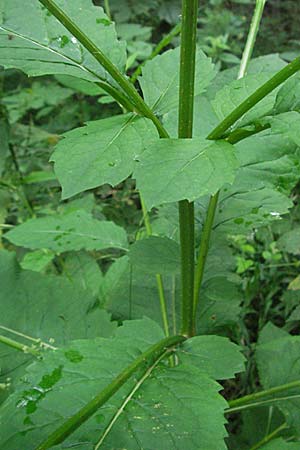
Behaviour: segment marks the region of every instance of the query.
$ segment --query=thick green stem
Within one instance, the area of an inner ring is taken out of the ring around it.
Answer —
[[[289,427],[288,426],[287,423],[283,423],[273,431],[266,436],[256,444],[253,446],[252,446],[250,450],[257,450],[272,440],[276,437],[284,430]]]
[[[159,120],[148,105],[144,101],[132,84],[118,69],[111,61],[89,38],[64,12],[53,0],[39,0],[66,28],[93,56],[104,68],[118,84],[128,96],[131,100],[139,113],[148,118],[155,124],[161,137],[169,137],[166,131]]]
[[[266,397],[281,393],[294,388],[300,388],[300,382],[299,380],[281,385],[274,387],[258,392],[250,394],[228,402],[230,409],[236,408],[245,405],[249,404],[258,400],[266,398]]]
[[[204,273],[207,256],[210,242],[210,238],[213,225],[219,196],[219,192],[210,198],[205,221],[203,228],[198,256],[195,276],[194,295],[194,310],[193,314],[194,328],[196,328],[197,307],[198,307],[200,291]],[[238,78],[244,77],[252,54],[265,4],[265,0],[257,0],[256,5],[246,43],[240,67]],[[229,120],[230,116],[236,117],[233,123],[240,118],[239,114],[243,115],[242,108],[238,113],[238,110],[241,105],[228,116],[210,133],[207,139],[218,139],[222,138],[222,122],[226,127],[225,119]],[[225,131],[229,128],[229,124]],[[236,115],[233,114],[236,110]]]
[[[196,44],[198,4],[198,0],[182,0],[182,23],[181,40],[180,63],[179,105],[179,115],[178,138],[191,138],[193,131],[194,92],[195,74]],[[182,334],[189,336],[194,335],[195,331],[193,327],[193,297],[194,275],[194,205],[186,200],[182,200],[179,204],[180,238],[181,248],[181,269],[182,291]]]
[[[166,336],[169,336],[169,327],[167,310],[167,306],[164,289],[163,282],[163,280],[161,274],[156,274],[156,279],[159,297],[161,312],[162,319],[163,321],[164,331]],[[143,198],[141,194],[140,193],[140,198],[142,209],[144,222],[146,230],[148,236],[152,236],[152,229],[150,221],[148,212]]]
[[[8,346],[24,353],[31,354],[35,356],[40,356],[40,352],[38,350],[20,343],[5,336],[1,335],[0,336],[0,343],[4,344]]]
[[[242,58],[239,71],[238,78],[239,79],[244,77],[246,73],[248,65],[252,55],[257,35],[265,6],[266,0],[256,0],[256,5],[254,13],[252,19],[247,39]]]
[[[137,370],[142,368],[146,364],[145,373],[151,365],[155,363],[167,350],[179,344],[185,340],[185,337],[181,336],[172,336],[162,340],[152,346],[137,358],[125,369],[105,388],[88,403],[59,427],[42,443],[36,447],[36,450],[45,450],[64,441],[69,436],[85,422],[110,398],[120,389]]]
[[[168,45],[169,45],[173,38],[180,33],[181,29],[181,22],[180,22],[160,41],[154,49],[150,56],[141,64],[139,65],[133,73],[131,77],[131,82],[134,83],[137,79],[140,74],[141,74],[143,66],[147,63],[147,61],[151,60],[156,56]]]

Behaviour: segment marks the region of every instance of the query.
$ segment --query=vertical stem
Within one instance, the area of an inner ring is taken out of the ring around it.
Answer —
[[[193,326],[195,330],[196,324],[197,309],[199,302],[199,298],[205,267],[209,246],[211,233],[214,221],[219,195],[219,191],[215,195],[211,196],[208,207],[206,219],[203,228],[197,262],[195,275],[194,294]],[[266,0],[256,0],[256,5],[250,27],[238,75],[238,79],[244,77],[250,60],[252,55],[254,46],[263,12]],[[207,137],[213,139],[221,139],[223,132],[218,127]]]
[[[241,62],[239,71],[238,75],[238,79],[242,78],[245,76],[249,62],[251,58],[253,52],[254,46],[259,28],[259,27],[263,13],[266,0],[256,0],[256,4],[249,31]]]
[[[104,9],[107,16],[111,21],[112,18],[110,8],[109,0],[104,0]]]
[[[181,42],[180,65],[179,106],[179,115],[178,138],[191,138],[193,129],[193,118],[194,96],[196,42],[198,4],[198,0],[182,0],[182,21]],[[181,268],[182,290],[182,334],[189,336],[194,335],[193,322],[193,296],[194,274],[194,204],[184,200],[179,202],[180,241],[181,245]]]
[[[167,309],[165,294],[164,290],[163,281],[161,274],[156,274],[156,281],[158,290],[161,312],[161,314],[163,323],[165,335],[168,337],[170,333],[169,332],[169,327]],[[140,199],[143,215],[144,222],[146,230],[148,236],[152,236],[152,229],[147,209],[143,198],[141,194],[140,195]]]

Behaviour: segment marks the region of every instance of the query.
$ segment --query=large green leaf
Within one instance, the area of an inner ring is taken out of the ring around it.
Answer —
[[[83,249],[90,250],[98,250],[108,248],[116,248],[124,250],[127,248],[127,237],[125,231],[120,227],[111,222],[95,220],[90,214],[83,210],[79,210],[62,215],[51,216],[29,220],[13,229],[5,234],[5,238],[16,245],[32,249],[46,248],[59,253],[72,250],[79,250]]]
[[[90,81],[109,80],[108,74],[99,64],[66,29],[41,4],[38,0],[26,0],[26,8],[17,0],[2,0],[0,6],[0,45],[1,51],[0,64],[7,68],[19,68],[31,76],[38,76],[48,74],[70,75]],[[117,40],[115,28],[104,13],[102,8],[94,6],[91,0],[57,0],[58,6],[82,29],[87,33],[89,37],[117,66],[120,70],[124,72],[126,61],[125,44]]]
[[[284,336],[280,333],[273,333],[273,338],[268,329],[265,334],[264,329],[259,339],[258,345],[256,349],[256,359],[258,367],[260,380],[264,389],[275,387],[280,385],[299,380],[300,376],[300,363],[299,359],[300,345],[300,337],[287,334]],[[292,388],[277,395],[278,398],[282,397],[282,401],[276,401],[276,405],[284,415],[289,426],[293,429],[293,433],[299,437],[300,435],[300,409],[299,388]],[[287,397],[293,397],[288,400]]]
[[[178,107],[179,97],[179,75],[180,47],[168,51],[156,57],[152,60],[147,62],[142,71],[142,75],[139,79],[143,92],[146,103],[159,115],[164,114],[174,108]],[[196,56],[195,95],[199,95],[204,91],[216,74],[216,71],[210,59],[198,48]]]
[[[72,282],[63,277],[42,275],[38,273],[21,269],[17,263],[14,253],[1,250],[0,255],[0,325],[4,326],[33,337],[48,342],[50,338],[54,340],[54,346],[64,344],[71,339],[88,338],[96,336],[109,336],[114,333],[115,325],[110,322],[109,315],[104,311],[94,307],[95,299],[89,291],[83,289],[76,280]],[[23,354],[1,344],[0,348],[1,360],[1,377],[4,382],[7,377],[14,377],[24,369],[24,365],[32,360],[32,356],[28,354]],[[24,341],[27,345],[31,345],[31,341]],[[15,337],[12,333],[8,337]],[[0,329],[0,334],[4,333]]]
[[[64,199],[82,191],[93,188],[106,183],[113,185],[120,183],[132,173],[136,158],[143,152],[147,145],[158,138],[156,129],[150,120],[131,114],[127,114],[87,123],[85,127],[68,132],[56,148],[52,159],[55,163],[55,172],[62,186],[62,194]]]
[[[206,365],[201,363],[204,350],[196,340],[187,348],[195,364],[181,364],[174,368],[169,368],[166,360],[148,370],[147,376],[137,385],[142,374],[138,372],[89,421],[84,424],[63,444],[63,448],[70,448],[76,443],[88,449],[101,442],[101,448],[108,450],[126,448],[133,450],[144,448],[155,450],[159,448],[166,450],[180,449],[203,450],[226,450],[224,439],[226,435],[223,412],[227,402],[218,393],[220,387],[211,377],[223,377],[224,370],[218,362]],[[47,354],[44,359],[31,365],[24,379],[20,383],[17,391],[3,406],[1,412],[1,422],[6,432],[1,438],[1,449],[8,450],[19,448],[30,450],[40,442],[64,420],[72,415],[110,382],[123,369],[152,344],[163,338],[162,330],[153,322],[148,319],[138,321],[127,322],[117,330],[116,336],[111,339],[99,339],[72,342],[64,348]],[[237,357],[239,348],[235,347],[226,340],[221,338],[210,346],[211,352],[223,350],[233,356],[231,368],[225,370],[231,376],[241,369],[242,357]],[[77,393],[80,388],[80,397]]]
[[[225,184],[233,182],[237,166],[237,162],[233,146],[224,141],[212,142],[199,138],[193,139],[161,139],[156,143],[152,144],[141,156],[134,175],[137,181],[137,186],[143,194],[148,209],[161,204],[186,199],[192,201],[206,194],[213,194]]]

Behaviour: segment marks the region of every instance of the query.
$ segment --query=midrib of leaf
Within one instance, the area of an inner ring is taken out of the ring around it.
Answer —
[[[94,448],[94,450],[98,450],[112,429],[114,425],[134,395],[148,378],[160,362],[170,351],[167,350],[151,365],[128,394],[114,415],[106,428],[103,433],[100,439]]]
[[[179,74],[175,74],[170,80],[170,81],[165,90],[159,97],[152,107],[152,108],[154,111],[159,104],[159,103],[163,101],[163,100],[166,96],[170,89],[170,88],[178,75]]]
[[[96,73],[82,64],[77,62],[77,61],[72,58],[61,53],[49,47],[38,42],[31,38],[29,38],[18,33],[14,31],[4,27],[1,24],[0,29],[17,37],[26,41],[32,43],[38,47],[42,48],[42,49],[53,53],[64,59],[67,63],[68,64],[74,65],[78,68],[87,72],[91,74],[97,78],[102,82],[107,80],[102,78]],[[50,61],[52,62],[51,63],[61,64],[58,62]]]

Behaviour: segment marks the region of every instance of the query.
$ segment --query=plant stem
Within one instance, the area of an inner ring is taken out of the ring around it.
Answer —
[[[180,62],[179,104],[179,113],[178,138],[191,138],[193,130],[194,90],[195,76],[196,42],[198,5],[198,0],[182,0],[182,24],[181,39]],[[194,204],[184,200],[179,202],[179,213],[181,256],[182,305],[182,316],[181,333],[187,336],[192,336],[196,333],[193,327],[193,297],[194,275]]]
[[[196,329],[197,306],[198,308],[200,291],[202,282],[209,248],[211,232],[213,227],[215,215],[219,197],[219,191],[215,195],[211,196],[207,210],[207,214],[203,228],[198,256],[195,276],[194,297],[193,325]],[[256,0],[256,5],[247,39],[246,44],[241,63],[238,78],[244,77],[252,54],[265,4],[265,0]],[[222,138],[223,131],[222,130],[222,124],[232,116],[236,117],[241,111],[235,116],[234,114],[244,102],[235,109],[232,113],[211,132],[207,138],[216,140]],[[228,129],[230,125],[224,130],[225,131]],[[233,123],[238,119],[236,118]]]
[[[29,336],[17,331],[7,327],[0,325],[0,329],[21,337],[25,339],[29,340],[40,346],[44,348],[47,348],[52,350],[56,350],[57,348],[47,343],[40,340],[40,339]]]
[[[111,21],[112,18],[110,8],[109,0],[104,0],[104,9],[107,16]]]
[[[250,27],[241,62],[238,75],[238,79],[242,78],[245,76],[249,62],[251,58],[253,52],[254,46],[259,28],[264,9],[266,0],[256,0],[256,4]]]
[[[261,399],[269,396],[283,392],[290,389],[296,388],[300,388],[300,380],[297,380],[292,382],[277,386],[258,392],[250,394],[228,402],[230,408],[235,408]]]
[[[266,436],[256,444],[253,446],[252,446],[250,450],[256,450],[260,448],[265,444],[266,444],[272,440],[282,431],[288,427],[287,423],[284,423],[282,424],[272,432]]]
[[[159,299],[160,303],[161,313],[164,329],[165,335],[169,337],[169,325],[168,320],[167,307],[165,295],[163,283],[163,280],[161,274],[156,274],[156,281],[159,295]],[[148,236],[152,236],[152,229],[150,221],[148,212],[143,198],[141,194],[140,195],[140,199],[146,231]]]
[[[166,351],[172,347],[177,345],[185,340],[185,337],[181,336],[172,336],[162,340],[152,346],[137,358],[126,368],[107,386],[88,403],[75,414],[67,420],[58,428],[42,443],[36,447],[36,450],[45,450],[53,446],[62,442],[87,420],[110,398],[120,389],[137,370],[143,367],[146,363],[147,367],[144,372],[145,374],[150,366],[154,364]]]
[[[211,197],[207,211],[207,216],[203,228],[201,236],[201,240],[197,262],[195,274],[194,291],[194,300],[193,319],[195,324],[196,320],[197,308],[200,290],[203,278],[204,272],[209,246],[212,229],[219,196],[219,192]]]
[[[134,83],[137,79],[140,74],[141,74],[143,66],[147,63],[147,61],[151,60],[156,56],[168,45],[169,45],[173,38],[180,33],[181,29],[181,22],[176,25],[171,30],[157,45],[154,49],[150,56],[141,64],[139,65],[133,73],[131,77],[131,82]]]
[[[162,125],[159,119],[155,115],[149,106],[144,101],[130,81],[118,69],[111,61],[89,38],[64,12],[53,0],[39,0],[39,2],[45,6],[66,28],[93,56],[104,68],[118,84],[128,96],[131,100],[139,113],[148,118],[154,123],[161,137],[170,137]]]
[[[35,356],[40,356],[40,352],[38,350],[28,346],[22,344],[5,336],[1,335],[0,336],[0,343],[4,344],[21,352],[31,354]]]
[[[294,394],[296,395],[291,395],[283,397],[278,397],[272,398],[265,400],[261,400],[256,402],[248,403],[244,405],[238,406],[231,408],[229,408],[225,410],[225,414],[230,414],[237,413],[244,410],[249,409],[257,408],[258,407],[272,405],[275,403],[289,400],[298,399],[300,398],[300,394]]]

